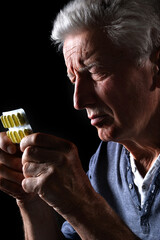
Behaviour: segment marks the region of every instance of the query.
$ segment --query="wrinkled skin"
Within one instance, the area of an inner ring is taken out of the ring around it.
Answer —
[[[91,187],[88,179],[82,168],[75,145],[69,142],[50,135],[37,133],[26,137],[22,141],[20,145],[20,149],[17,150],[6,136],[5,133],[1,133],[1,155],[0,174],[1,182],[0,186],[1,190],[11,195],[21,201],[30,201],[37,197],[36,193],[48,204],[56,209],[56,211],[61,212],[64,214],[72,210],[80,204],[80,195],[85,196],[87,190]],[[12,150],[14,154],[7,153],[7,146],[12,146]]]
[[[84,31],[68,37],[65,41],[63,51],[68,74],[71,81],[75,86],[74,97],[74,106],[77,110],[86,109],[88,116],[91,120],[91,124],[97,128],[99,137],[104,141],[110,140],[119,142],[126,146],[133,155],[141,167],[143,166],[143,172],[145,175],[151,164],[157,157],[160,151],[159,140],[160,139],[159,128],[160,85],[159,62],[159,51],[154,59],[148,59],[143,67],[138,68],[129,57],[120,50],[117,50],[110,41],[106,41],[103,36],[93,31]],[[52,207],[66,219],[73,223],[76,230],[83,239],[105,239],[103,238],[116,239],[136,239],[127,227],[121,221],[104,199],[94,191],[84,171],[83,171],[76,146],[72,143],[66,140],[58,138],[54,136],[40,133],[36,133],[28,136],[23,139],[18,147],[9,140],[5,133],[0,133],[0,190],[1,190],[16,198],[17,202],[24,204],[21,208],[24,219],[27,219],[27,226],[30,221],[26,239],[39,239],[39,236],[34,238],[31,225],[37,229],[37,234],[39,234],[39,225],[35,226],[38,209],[33,212],[30,208],[30,217],[28,214],[26,204],[36,202],[39,207],[42,202]],[[88,218],[84,225],[84,216]],[[125,232],[125,235],[119,235],[120,232]],[[43,214],[45,211],[45,206],[43,205]],[[34,221],[31,220],[34,214]],[[96,234],[94,230],[93,225],[95,226]]]
[[[22,153],[19,148],[18,146],[14,145],[6,135],[6,133],[0,133],[0,189],[10,195],[17,199],[21,200],[25,198],[27,195],[23,189],[21,185],[22,181],[24,178],[22,171],[22,160],[21,162]]]
[[[159,120],[159,111],[157,114],[157,111],[160,106],[160,97],[159,88],[160,80],[158,74],[159,68],[155,59],[148,59],[143,66],[137,66],[128,52],[123,49],[115,47],[113,43],[105,38],[100,31],[84,31],[79,33],[70,35],[65,39],[63,51],[68,74],[70,80],[74,85],[75,89],[74,94],[74,107],[78,110],[85,109],[92,125],[96,127],[100,138],[104,141],[114,141],[122,143],[132,140],[140,144],[148,140],[149,142],[153,141],[153,134],[158,130],[154,128],[157,126],[156,119]],[[158,54],[155,58],[159,59],[159,51]],[[156,80],[154,75],[158,76]],[[152,135],[150,129],[153,130]]]
[[[113,44],[96,31],[84,31],[77,34],[66,38],[63,51],[68,74],[71,81],[75,85],[74,100],[74,107],[79,110],[86,109],[88,116],[91,120],[91,124],[96,127],[100,138],[105,141],[111,140],[115,141],[124,142],[132,152],[130,145],[140,145],[145,142],[145,147],[147,150],[147,144],[158,139],[156,122],[158,118],[157,110],[160,102],[159,85],[160,80],[158,75],[159,67],[156,60],[159,59],[159,50],[155,59],[148,60],[144,66],[139,68],[133,64],[132,60],[120,49],[115,48]],[[72,207],[74,208],[74,203],[79,205],[79,197],[85,199],[86,191],[93,192],[88,179],[83,170],[80,162],[76,146],[68,141],[50,135],[37,133],[26,137],[21,142],[19,149],[14,145],[10,141],[4,133],[0,133],[0,189],[21,200],[32,197],[37,194],[50,205],[58,209],[66,211]],[[142,145],[136,152],[137,156],[144,154]],[[31,194],[26,197],[26,192]],[[153,67],[156,67],[156,71],[153,71]],[[155,150],[158,147],[152,146]],[[152,131],[149,130],[152,125]],[[152,148],[148,145],[148,149]]]
[[[65,140],[63,140],[53,136],[42,134],[35,134],[24,139],[21,144],[21,149],[23,152],[22,161],[25,180],[23,180],[22,185],[26,192],[36,192],[42,198],[50,205],[54,207],[58,211],[62,211],[63,213],[67,211],[72,211],[72,208],[77,207],[80,203],[80,195],[85,196],[87,190],[91,187],[88,179],[85,173],[82,168],[77,149],[75,145]]]

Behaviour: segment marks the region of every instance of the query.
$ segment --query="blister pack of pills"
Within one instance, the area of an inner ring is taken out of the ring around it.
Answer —
[[[20,108],[21,109],[18,109],[6,112],[3,112],[1,117],[0,117],[3,127],[8,129],[7,133],[6,131],[8,137],[10,138],[13,143],[20,143],[21,140],[26,136],[32,133],[33,132],[32,129],[31,125],[30,125],[25,112],[24,109]]]

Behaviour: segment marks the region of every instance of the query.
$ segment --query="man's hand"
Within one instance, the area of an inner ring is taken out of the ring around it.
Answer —
[[[20,149],[19,145],[14,145],[11,141],[7,136],[6,133],[0,133],[0,190],[10,195],[16,199],[22,216],[24,227],[24,231],[25,239],[37,239],[39,240],[44,239],[48,240],[53,239],[57,240],[64,239],[57,225],[54,211],[52,207],[51,207],[36,194],[36,192],[32,193],[26,193],[22,187],[22,180],[25,184],[24,176],[22,168],[26,168],[27,162],[26,156],[27,150],[22,153]],[[24,167],[22,164],[22,154],[23,154],[23,162],[25,159]],[[21,146],[24,151],[26,145],[22,144]],[[31,139],[35,139],[36,134],[32,136],[31,135]],[[40,163],[39,166],[43,166]],[[44,159],[47,160],[47,158]]]
[[[63,139],[50,135],[38,133],[27,136],[21,141],[20,146],[21,152],[17,149],[15,145],[10,142],[5,133],[0,133],[0,189],[16,198],[21,211],[25,232],[25,239],[39,239],[64,239],[56,224],[53,208],[67,220],[69,221],[83,240],[88,239],[98,240],[105,239],[113,239],[120,240],[126,238],[130,240],[137,240],[137,238],[109,206],[105,199],[95,192],[90,183],[88,178],[82,168],[77,149],[75,145]],[[22,164],[21,161],[21,155],[22,153]]]
[[[0,190],[14,197],[14,198],[22,200],[23,199],[27,196],[21,185],[22,181],[24,178],[22,171],[21,154],[22,156],[22,154],[16,145],[12,143],[5,133],[1,132],[3,133],[0,133]]]
[[[61,214],[66,214],[74,211],[80,203],[80,199],[83,199],[87,191],[88,186],[91,187],[88,178],[82,168],[78,154],[76,146],[68,141],[56,137],[51,135],[36,133],[26,137],[21,141],[20,148],[23,153],[22,160],[23,167],[23,171],[25,178],[22,183],[23,189],[28,193],[37,193],[40,197],[57,211]]]

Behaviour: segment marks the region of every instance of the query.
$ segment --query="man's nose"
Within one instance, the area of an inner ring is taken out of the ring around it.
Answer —
[[[76,83],[75,81],[74,98],[74,108],[78,110],[80,110],[84,109],[88,106],[94,104],[95,99],[95,95],[94,88],[90,80],[86,79],[77,78]]]

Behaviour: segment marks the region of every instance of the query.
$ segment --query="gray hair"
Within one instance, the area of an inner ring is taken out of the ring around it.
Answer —
[[[53,27],[52,33],[51,37],[55,44],[58,44],[61,48],[66,37],[71,34],[84,29],[89,29],[98,28],[105,32],[108,38],[117,46],[127,49],[132,55],[132,57],[140,63],[150,56],[150,55],[154,49],[160,47],[160,0],[73,0],[66,5],[60,12],[57,16],[54,22]]]

